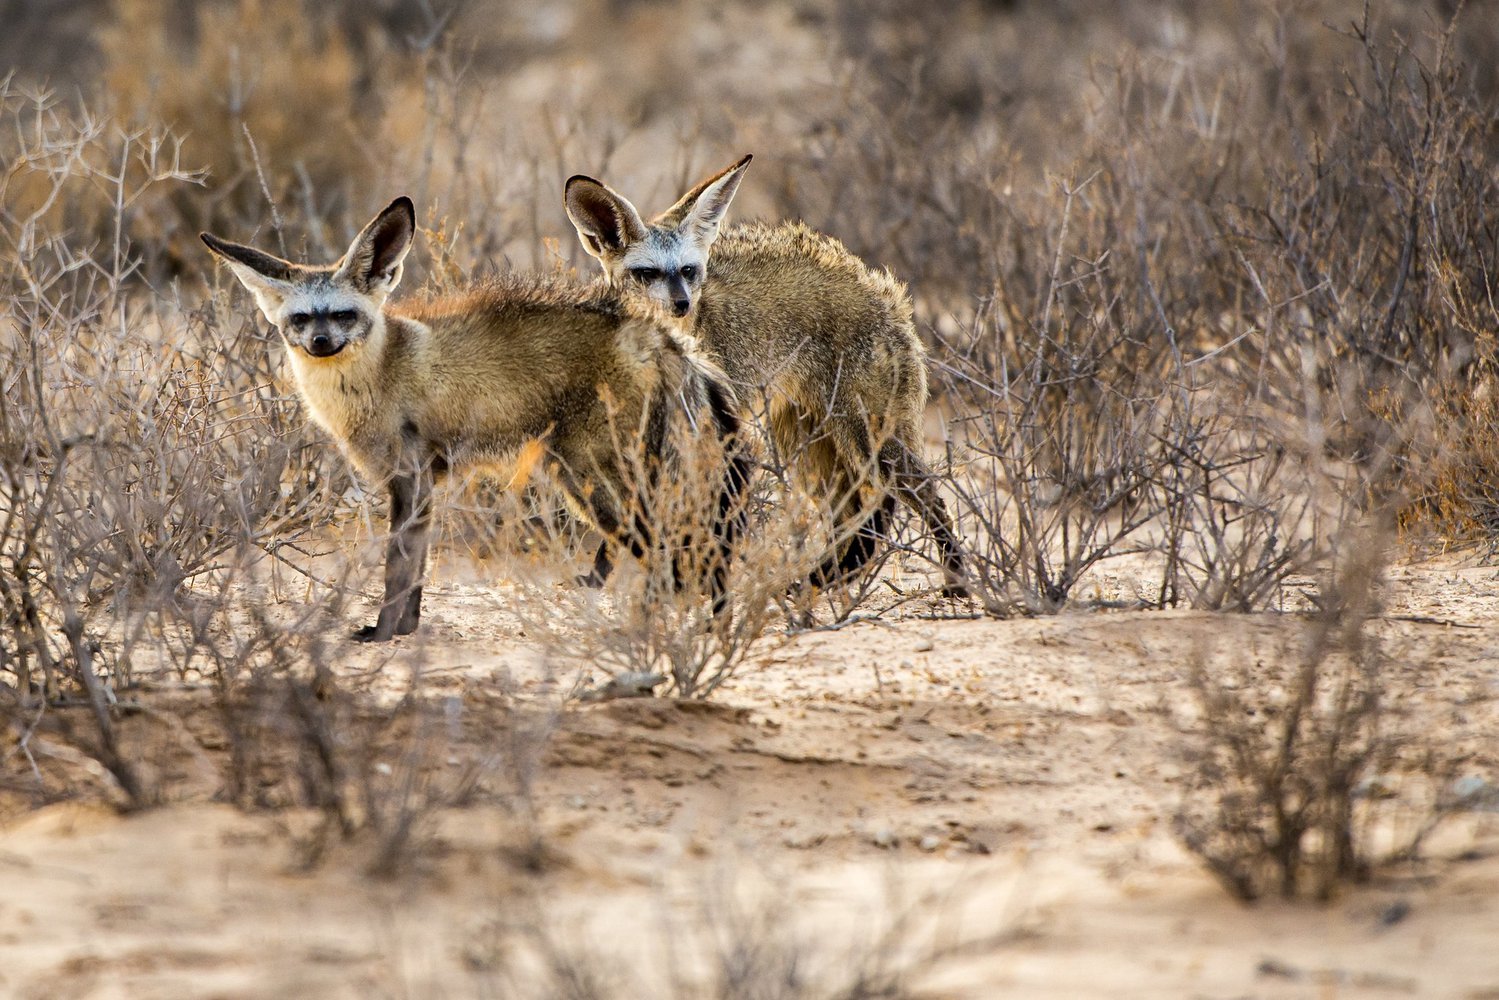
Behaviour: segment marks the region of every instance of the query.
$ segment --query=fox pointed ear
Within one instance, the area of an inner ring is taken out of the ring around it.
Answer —
[[[566,182],[564,197],[565,208],[588,254],[598,258],[621,251],[645,236],[646,228],[638,212],[630,202],[599,181],[583,175],[575,175]]]
[[[355,239],[335,271],[334,279],[351,282],[357,290],[383,300],[397,285],[401,279],[404,260],[413,243],[416,224],[414,206],[410,198],[403,196],[398,198],[374,218]]]
[[[733,165],[704,180],[689,191],[674,205],[656,218],[655,223],[678,229],[690,229],[703,239],[704,243],[710,245],[716,240],[721,222],[752,159],[752,154],[747,154]]]
[[[269,320],[275,322],[275,316],[293,286],[296,268],[287,261],[251,247],[225,240],[203,231],[199,237],[210,251],[225,262],[238,279],[255,297],[258,305]]]

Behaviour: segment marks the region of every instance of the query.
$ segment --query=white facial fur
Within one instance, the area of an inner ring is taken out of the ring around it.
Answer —
[[[365,341],[373,327],[379,323],[380,311],[376,296],[359,292],[338,280],[336,275],[316,274],[303,281],[294,282],[271,279],[242,266],[235,266],[235,272],[254,295],[263,315],[278,328],[289,346],[310,359],[322,359],[336,356],[347,347]]]
[[[608,269],[611,283],[623,287],[634,287],[676,315],[685,316],[696,306],[707,270],[710,248],[692,235],[685,234],[679,230],[668,230],[652,227],[644,238],[632,244]]]

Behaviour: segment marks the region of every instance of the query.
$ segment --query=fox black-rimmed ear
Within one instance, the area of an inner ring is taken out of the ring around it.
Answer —
[[[629,201],[599,181],[583,175],[574,175],[565,183],[564,206],[587,252],[597,258],[622,251],[631,244],[644,237],[646,229],[638,212]]]
[[[222,239],[203,231],[199,237],[210,251],[226,263],[239,281],[255,296],[257,303],[266,317],[274,322],[274,316],[292,286],[296,268],[289,262],[254,248]]]
[[[734,164],[700,182],[654,220],[655,224],[678,229],[691,229],[709,245],[715,240],[722,220],[752,159],[752,154],[747,154]]]
[[[413,243],[416,224],[414,205],[410,198],[401,195],[373,219],[355,239],[335,270],[334,279],[348,281],[359,291],[382,298],[390,293],[400,281],[404,260]]]

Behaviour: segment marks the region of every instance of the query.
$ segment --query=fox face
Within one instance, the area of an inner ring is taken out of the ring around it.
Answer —
[[[700,183],[647,225],[630,202],[598,180],[577,174],[566,182],[564,205],[586,251],[599,261],[611,286],[636,288],[680,318],[689,315],[697,303],[708,268],[709,255],[724,216],[752,157],[747,155],[737,163]]]
[[[411,246],[415,231],[414,207],[408,198],[398,198],[363,229],[340,261],[324,268],[293,264],[265,252],[203,233],[201,239],[233,272],[254,297],[265,318],[275,326],[294,355],[309,359],[329,359],[376,339],[383,330],[382,307],[401,277],[404,259]]]

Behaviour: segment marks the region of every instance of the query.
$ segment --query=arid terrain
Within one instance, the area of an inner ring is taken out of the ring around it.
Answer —
[[[538,942],[513,932],[522,924],[591,973],[628,984],[617,996],[655,996],[668,969],[703,970],[738,948],[785,950],[778,960],[837,976],[902,967],[919,997],[1491,997],[1499,994],[1499,810],[1461,813],[1438,831],[1421,863],[1394,867],[1323,905],[1233,902],[1170,833],[1193,704],[1182,683],[1188,660],[1270,656],[1307,627],[1294,611],[1235,618],[1192,612],[1080,611],[1042,619],[999,621],[944,618],[954,607],[914,604],[837,629],[766,640],[763,649],[714,700],[627,699],[571,706],[551,721],[524,813],[489,788],[423,819],[411,865],[390,878],[369,879],[367,843],[336,844],[316,868],[305,871],[297,845],[315,823],[308,813],[245,814],[215,801],[223,747],[204,743],[190,692],[168,699],[173,721],[134,720],[135,738],[168,744],[174,801],[144,813],[120,815],[98,800],[9,812],[0,849],[0,989],[18,997],[526,996]],[[328,654],[340,676],[378,691],[403,692],[416,670],[421,696],[448,707],[432,767],[460,772],[504,751],[503,730],[554,711],[557,684],[503,613],[506,589],[453,562],[432,589],[425,632],[384,650],[334,640]],[[1395,712],[1453,743],[1474,744],[1473,773],[1493,774],[1499,718],[1499,575],[1471,554],[1396,567],[1382,615],[1372,628],[1408,687]],[[395,737],[375,757],[399,767],[404,745]]]

